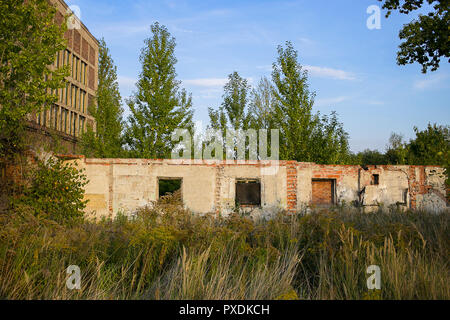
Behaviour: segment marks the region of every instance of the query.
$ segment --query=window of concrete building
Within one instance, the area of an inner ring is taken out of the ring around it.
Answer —
[[[80,117],[80,135],[84,133],[85,131],[85,119],[86,121],[85,117]]]
[[[373,174],[372,176],[371,185],[379,185],[379,174]]]
[[[68,110],[66,109],[64,109],[64,133],[67,133],[68,128],[67,124],[68,118]]]
[[[71,74],[72,78],[75,78],[75,70],[76,60],[75,62],[76,58],[75,55],[72,54],[72,57],[71,62],[72,66],[71,70],[72,70]]]
[[[68,49],[67,51],[67,55],[66,59],[67,57],[66,63],[69,67],[71,60],[71,53]]]
[[[332,179],[312,179],[312,204],[317,205],[331,205],[335,204],[335,190],[336,180]]]
[[[52,105],[49,110],[49,116],[48,127],[51,128],[53,127],[53,120],[54,108]]]
[[[80,110],[84,113],[86,113],[86,107],[85,109],[86,101],[86,92],[84,91],[82,91],[81,102],[82,100],[82,108],[81,106],[82,110]]]
[[[43,115],[42,126],[45,126],[43,127],[47,126],[47,111],[45,108],[43,112],[42,111]]]
[[[57,52],[56,57],[56,67],[59,68],[60,66],[60,52]]]
[[[87,64],[85,63],[83,63],[83,73],[82,82],[85,86],[86,84],[86,78],[87,68]]]
[[[76,136],[77,134],[76,128],[77,120],[77,114],[75,113],[73,113],[72,131],[72,135]]]
[[[54,108],[54,129],[57,130],[59,129],[58,125],[59,113],[59,107],[55,105]]]
[[[181,191],[182,185],[182,179],[180,178],[158,178],[158,194],[159,198],[169,195],[173,194],[178,191]]]
[[[64,97],[63,104],[64,102],[66,106],[68,103],[68,92],[69,84],[70,83],[66,82],[66,86],[64,90]]]
[[[70,112],[69,123],[68,122],[69,132],[68,132],[71,136],[73,133],[72,128],[73,130],[73,124],[72,126],[74,116],[73,112]]]
[[[76,98],[76,87],[73,85],[72,84],[71,92],[72,90],[71,95],[71,107],[74,108],[76,107],[75,103],[76,99],[75,96]]]
[[[236,201],[236,205],[245,206],[261,206],[261,184],[259,180],[253,179],[238,179],[236,182],[236,194],[235,199]]]
[[[78,106],[78,95],[79,89],[76,87],[74,87],[74,107],[77,111],[79,109]]]

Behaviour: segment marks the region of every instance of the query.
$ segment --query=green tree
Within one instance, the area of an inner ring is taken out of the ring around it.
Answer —
[[[216,111],[212,108],[208,108],[208,110],[210,121],[210,127],[221,131],[225,134],[226,129],[229,127],[236,130],[242,129],[244,130],[248,128],[249,121],[249,117],[246,113],[247,109],[250,86],[247,80],[241,77],[238,72],[234,72],[228,76],[228,81],[224,87],[223,101],[220,107]]]
[[[228,76],[228,81],[224,88],[223,102],[222,106],[228,119],[230,127],[236,130],[241,129],[247,129],[248,125],[248,118],[246,114],[246,110],[248,102],[248,95],[250,88],[247,79],[242,78],[237,72],[234,72]]]
[[[399,34],[400,39],[405,40],[400,45],[400,49],[397,55],[397,64],[402,65],[411,64],[418,61],[422,66],[422,72],[426,73],[429,66],[433,72],[439,68],[441,58],[450,58],[450,32],[449,34],[450,16],[449,12],[450,4],[450,0],[378,0],[383,2],[383,9],[388,9],[386,17],[390,17],[391,12],[397,10],[404,15],[419,9],[426,3],[431,4],[434,10],[426,15],[419,15],[418,19],[411,22],[403,27]]]
[[[226,133],[228,129],[237,130],[245,130],[249,128],[249,114],[247,113],[247,109],[249,98],[250,85],[248,83],[247,79],[241,77],[238,72],[235,71],[228,76],[228,81],[224,87],[223,102],[217,111],[211,108],[208,109],[210,120],[210,125],[213,129],[220,130],[221,134],[222,144],[226,141]],[[234,146],[234,152],[236,152],[237,144],[239,139],[243,138],[240,134],[234,137],[234,141],[230,141]]]
[[[278,46],[278,61],[273,64],[272,79],[275,87],[274,94],[276,101],[274,110],[274,126],[280,130],[280,155],[281,159],[323,163],[344,163],[348,155],[348,136],[334,112],[331,116],[320,117],[320,114],[314,114],[312,109],[314,104],[315,93],[310,91],[308,81],[308,75],[298,61],[298,53],[293,47],[291,42],[286,42],[286,47]]]
[[[430,125],[429,123],[427,129],[420,131],[416,126],[414,129],[416,135],[415,139],[410,141],[408,148],[407,163],[411,165],[435,165],[448,166],[450,157],[450,126],[439,126],[436,124]]]
[[[363,151],[356,154],[351,155],[350,160],[349,158],[348,164],[359,165],[365,166],[366,165],[384,165],[388,164],[387,161],[385,154],[377,150],[373,150],[367,149]]]
[[[275,88],[274,87],[270,80],[265,77],[263,77],[258,84],[257,87],[252,90],[251,95],[249,107],[249,124],[251,128],[256,129],[266,129],[268,130],[273,129],[275,107],[276,101],[274,93]]]
[[[317,126],[313,132],[312,141],[314,148],[312,148],[312,157],[316,163],[327,164],[336,164],[345,163],[348,161],[349,155],[348,133],[344,129],[343,124],[338,119],[337,113],[333,111],[330,116],[324,115],[317,124]]]
[[[57,96],[52,94],[53,90],[63,87],[64,77],[68,75],[68,68],[55,69],[48,67],[55,62],[56,53],[62,50],[67,46],[63,36],[66,28],[65,18],[60,16],[57,22],[56,9],[46,0],[31,0],[27,1],[3,0],[0,3],[0,157],[8,157],[21,152],[25,147],[24,141],[27,116],[41,111],[56,102]]]
[[[408,149],[403,137],[402,134],[392,133],[389,139],[389,143],[386,149],[385,157],[387,164],[401,165],[406,163],[406,158],[408,151]]]
[[[117,77],[117,68],[115,65],[105,41],[102,38],[99,42],[99,63],[97,99],[97,106],[93,105],[89,107],[89,111],[96,121],[96,131],[94,132],[93,128],[89,127],[86,134],[83,136],[81,145],[83,154],[90,157],[109,158],[119,157],[123,155],[123,142],[122,131],[124,127],[123,116],[123,109],[121,105],[121,99]]]
[[[310,151],[312,133],[318,122],[319,118],[313,115],[312,110],[314,102],[315,94],[309,90],[307,71],[302,68],[298,61],[298,53],[293,47],[291,42],[286,42],[286,48],[278,46],[278,57],[277,62],[273,64],[272,79],[275,85],[276,89],[274,93],[277,100],[275,111],[276,118],[275,122],[280,130],[280,157],[283,159],[303,161],[313,161],[312,155]]]
[[[131,112],[128,121],[125,137],[132,156],[143,158],[165,158],[170,156],[175,144],[171,140],[171,135],[175,129],[187,129],[192,131],[193,126],[192,121],[193,114],[192,105],[192,97],[184,89],[180,89],[180,81],[176,81],[175,65],[177,61],[174,54],[176,44],[175,40],[164,26],[156,23],[151,26],[152,36],[145,40],[145,45],[141,52],[140,60],[142,68],[137,85],[137,92],[127,101]]]

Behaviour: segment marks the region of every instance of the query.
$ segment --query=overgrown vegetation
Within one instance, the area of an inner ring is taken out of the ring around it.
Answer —
[[[66,48],[66,42],[63,37],[66,28],[65,19],[61,16],[60,21],[56,21],[56,9],[46,0],[33,0],[27,1],[5,0],[0,2],[0,139],[0,158],[14,158],[17,154],[26,150],[25,139],[25,128],[27,117],[43,110],[57,101],[55,90],[64,86],[64,77],[68,75],[68,68],[53,69],[48,67],[55,61],[56,53]]]
[[[33,209],[23,206],[0,217],[0,298],[7,299],[450,299],[449,270],[449,214],[434,215],[423,212],[410,213],[382,212],[366,216],[341,209],[319,211],[312,214],[287,215],[281,212],[272,220],[253,220],[238,215],[222,218],[195,215],[184,209],[175,197],[164,197],[151,208],[140,209],[131,219],[123,215],[95,222],[84,220],[74,224],[64,225],[44,216],[35,216]],[[382,290],[368,291],[366,269],[371,264],[379,265],[382,273]],[[66,267],[77,264],[81,270],[81,290],[69,290],[66,286]]]
[[[31,212],[36,216],[43,216],[61,223],[70,222],[83,217],[85,208],[87,203],[84,199],[84,188],[87,183],[87,179],[83,172],[77,169],[74,164],[52,157],[48,159],[38,161],[35,167],[29,166],[27,170],[27,175],[20,185],[15,186],[19,189],[16,196],[12,196],[12,208],[16,211],[20,212],[25,207],[27,212]]]

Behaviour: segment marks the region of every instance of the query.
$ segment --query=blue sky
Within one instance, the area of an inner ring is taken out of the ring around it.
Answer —
[[[176,53],[178,78],[186,89],[192,93],[196,120],[208,124],[207,108],[220,106],[223,89],[228,74],[236,70],[255,86],[262,76],[270,76],[272,63],[277,59],[276,47],[289,39],[299,52],[300,63],[308,68],[310,75],[310,88],[317,93],[315,108],[324,114],[336,110],[350,137],[351,151],[361,151],[367,148],[384,150],[391,132],[401,133],[408,139],[414,136],[413,127],[426,128],[427,122],[450,125],[450,65],[444,58],[438,71],[423,75],[419,64],[404,66],[396,66],[396,54],[399,43],[398,33],[403,25],[413,19],[415,15],[406,16],[395,13],[387,20],[382,12],[381,30],[370,30],[365,26],[369,15],[366,11],[369,6],[380,3],[375,0],[313,0],[283,1],[251,0],[205,1],[170,0],[151,1],[137,0],[71,0],[67,4],[80,6],[82,20],[96,38],[105,38],[118,69],[120,89],[123,98],[130,96],[134,89],[134,84],[140,71],[139,56],[145,38],[150,36],[150,25],[157,21],[166,26],[177,41]]]

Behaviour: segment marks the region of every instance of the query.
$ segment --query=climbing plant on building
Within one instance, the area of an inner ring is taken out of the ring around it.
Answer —
[[[25,122],[29,116],[56,102],[57,96],[51,93],[56,89],[63,87],[64,77],[68,75],[68,69],[64,68],[56,69],[48,67],[55,62],[56,53],[65,48],[64,34],[66,27],[65,19],[62,15],[58,15],[56,10],[48,0],[31,0],[27,1],[3,0],[0,3],[0,139],[0,157],[10,157],[22,151],[25,137],[24,130]]]

